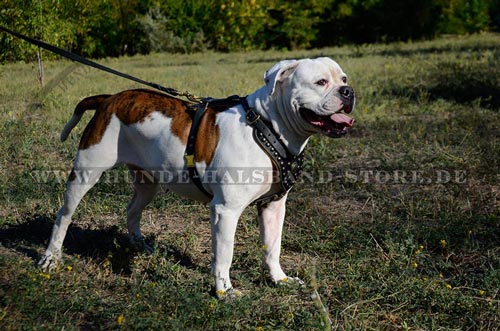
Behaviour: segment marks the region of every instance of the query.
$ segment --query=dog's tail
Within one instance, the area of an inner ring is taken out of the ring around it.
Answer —
[[[83,115],[86,110],[97,110],[104,100],[111,96],[109,95],[98,95],[94,96],[88,97],[79,102],[77,105],[72,116],[63,129],[61,133],[60,139],[63,143],[67,139],[69,135],[72,130],[78,123],[81,119]]]

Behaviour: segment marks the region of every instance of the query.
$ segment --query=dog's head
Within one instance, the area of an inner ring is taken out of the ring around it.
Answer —
[[[355,92],[347,83],[347,76],[336,62],[326,56],[314,59],[288,60],[279,62],[265,73],[264,78],[268,93],[282,104],[290,113],[286,116],[294,116],[294,125],[299,125],[305,130],[312,132],[319,132],[331,137],[339,137],[344,135],[354,122],[352,118],[346,115],[352,112],[355,106]]]

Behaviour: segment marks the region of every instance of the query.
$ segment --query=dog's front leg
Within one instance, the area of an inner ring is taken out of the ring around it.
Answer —
[[[233,289],[230,279],[229,271],[231,266],[233,255],[234,239],[238,220],[244,208],[230,208],[226,204],[218,203],[214,200],[210,205],[211,215],[212,249],[212,273],[215,279],[215,290],[218,298],[222,298],[228,295],[238,295],[240,292]]]
[[[263,262],[264,266],[268,271],[272,281],[278,284],[293,283],[304,284],[299,278],[294,278],[288,277],[283,271],[280,265],[281,240],[286,208],[286,201],[287,197],[286,195],[278,201],[271,202],[265,205],[259,205],[258,207],[260,234],[263,252]]]

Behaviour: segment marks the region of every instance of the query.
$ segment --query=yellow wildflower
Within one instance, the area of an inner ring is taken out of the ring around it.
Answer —
[[[117,318],[117,323],[118,325],[122,325],[124,322],[125,318],[123,314],[120,314]]]
[[[447,244],[447,241],[443,239],[441,241],[440,239],[440,244],[442,248],[446,248]]]
[[[417,262],[413,262],[412,265],[413,268],[417,268],[418,267],[418,263]]]
[[[484,294],[485,296],[485,291],[484,290],[480,290],[478,291],[479,295],[483,296]]]
[[[446,288],[451,290],[452,288],[453,287],[449,284],[444,285],[446,286]]]
[[[44,278],[48,280],[50,280],[51,276],[50,274],[46,273],[40,273],[39,275]]]
[[[73,267],[72,269],[72,266],[68,265],[66,268],[67,271],[72,271]]]

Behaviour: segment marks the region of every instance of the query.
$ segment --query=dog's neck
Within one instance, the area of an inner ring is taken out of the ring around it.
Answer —
[[[247,101],[250,106],[266,120],[271,123],[272,127],[292,155],[298,155],[306,147],[309,137],[314,133],[304,128],[301,118],[299,113],[291,109],[292,105],[283,104],[284,98],[278,98],[269,94],[268,88],[263,87],[247,97]]]

